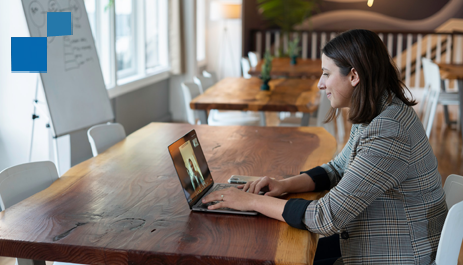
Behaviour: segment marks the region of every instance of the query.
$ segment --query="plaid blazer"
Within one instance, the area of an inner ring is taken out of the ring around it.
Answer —
[[[440,175],[437,169],[437,161],[426,135],[422,124],[413,109],[394,96],[391,103],[387,105],[386,96],[383,96],[380,114],[368,124],[357,124],[352,126],[350,139],[340,154],[328,163],[321,166],[326,172],[331,190],[320,200],[311,202],[307,207],[302,221],[309,231],[325,235],[340,234],[341,253],[344,264],[430,264],[434,262],[441,232],[447,212],[447,208]]]

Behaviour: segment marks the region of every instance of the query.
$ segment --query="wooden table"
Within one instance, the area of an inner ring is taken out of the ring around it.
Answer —
[[[319,102],[319,90],[317,87],[317,80],[309,79],[274,79],[269,82],[270,87],[270,91],[264,91],[260,90],[261,80],[254,77],[249,79],[229,77],[222,80],[210,88],[203,94],[192,100],[190,104],[191,109],[197,110],[202,124],[207,124],[207,111],[212,109],[227,110],[240,110],[261,111],[261,125],[265,127],[265,117],[262,111],[275,111],[302,112],[303,114],[301,121],[301,126],[307,126],[309,122],[309,115],[318,109]]]
[[[321,59],[314,59],[316,60],[309,59],[305,59],[297,58],[297,65],[290,65],[290,57],[281,57],[272,59],[272,65],[271,76],[283,77],[288,78],[314,78],[318,79],[322,75],[321,64]],[[263,60],[258,62],[257,67],[252,67],[248,73],[253,76],[260,76]]]
[[[253,216],[190,212],[170,157],[166,147],[191,129],[196,130],[214,179],[218,182],[224,182],[233,174],[245,174],[280,178],[296,174],[301,170],[311,168],[330,160],[335,152],[336,140],[321,127],[289,127],[215,126],[163,123],[151,123],[101,154],[73,167],[48,188],[0,213],[0,256],[90,264],[312,264],[318,237],[310,232],[291,228],[285,223],[261,215]],[[318,199],[324,193],[309,193],[293,196],[309,199]]]
[[[460,115],[459,120],[460,118],[461,133],[463,134],[463,121],[461,115],[463,115],[463,82],[463,64],[450,64],[438,63],[438,65],[440,69],[441,78],[444,79],[457,79],[458,84],[459,104]]]

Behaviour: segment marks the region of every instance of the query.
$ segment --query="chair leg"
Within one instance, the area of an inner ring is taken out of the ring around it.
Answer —
[[[449,114],[448,105],[443,105],[444,111],[445,122],[447,126],[450,126],[451,122],[449,116]]]

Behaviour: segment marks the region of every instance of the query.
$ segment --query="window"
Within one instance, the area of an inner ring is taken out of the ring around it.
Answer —
[[[116,44],[117,74],[119,79],[132,75],[136,72],[135,65],[135,22],[133,8],[134,3],[130,0],[115,0],[115,20]]]
[[[161,26],[169,24],[166,10],[168,9],[167,5],[167,1],[151,0],[145,0],[145,38],[146,59],[145,68],[148,73],[155,71],[158,68],[163,68],[167,67],[168,57],[167,48],[168,44],[167,39],[167,27]]]
[[[197,0],[196,3],[196,38],[197,36],[196,43],[197,43],[196,47],[197,51],[196,55],[197,57],[197,61],[200,66],[205,65],[206,61],[206,1],[204,0]]]
[[[113,88],[137,80],[149,77],[154,74],[168,70],[168,45],[167,41],[168,21],[168,0],[85,0],[85,4],[98,53],[103,74],[107,88]]]

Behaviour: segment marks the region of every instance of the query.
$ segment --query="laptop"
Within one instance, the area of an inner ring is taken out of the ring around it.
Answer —
[[[238,187],[234,184],[215,184],[205,158],[195,130],[192,130],[173,143],[168,148],[184,194],[189,206],[192,211],[199,211],[221,213],[227,213],[249,215],[257,215],[258,213],[254,211],[241,211],[228,208],[224,208],[212,210],[208,209],[208,206],[218,202],[213,202],[205,204],[202,203],[202,198],[212,192],[218,190],[231,187]]]

